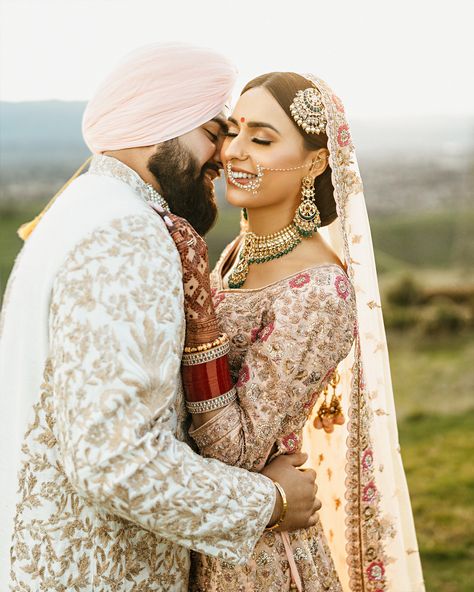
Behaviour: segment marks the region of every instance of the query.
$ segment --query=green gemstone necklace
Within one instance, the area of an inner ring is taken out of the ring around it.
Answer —
[[[302,237],[293,220],[289,225],[277,232],[269,235],[257,235],[252,232],[245,232],[243,246],[240,252],[238,263],[230,275],[228,281],[228,287],[234,289],[239,288],[244,284],[248,274],[250,265],[267,262],[282,257],[290,252],[302,241]]]

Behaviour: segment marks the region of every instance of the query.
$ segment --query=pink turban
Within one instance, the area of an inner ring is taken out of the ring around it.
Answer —
[[[222,56],[212,50],[176,43],[160,44],[156,43],[142,47],[127,55],[104,81],[86,107],[82,125],[83,137],[90,150],[95,153],[134,147],[151,146],[182,135],[198,127],[218,114],[230,96],[237,73],[236,68]]]

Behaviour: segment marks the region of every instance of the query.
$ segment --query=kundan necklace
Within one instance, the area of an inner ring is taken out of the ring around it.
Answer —
[[[244,243],[239,255],[239,260],[236,266],[228,278],[228,286],[233,289],[239,288],[244,284],[248,274],[250,265],[256,263],[262,263],[279,258],[290,252],[302,241],[302,237],[293,221],[287,226],[278,232],[268,235],[257,235],[252,232],[244,232]]]

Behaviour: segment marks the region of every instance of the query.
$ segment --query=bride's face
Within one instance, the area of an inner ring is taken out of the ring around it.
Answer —
[[[238,207],[256,208],[274,206],[286,202],[293,204],[299,200],[302,177],[308,174],[314,154],[305,149],[303,138],[279,104],[265,88],[258,87],[249,90],[240,97],[228,122],[229,129],[222,148],[221,157],[226,174],[227,188],[226,196],[229,203]],[[257,165],[267,168],[291,168],[306,165],[302,168],[294,171],[284,172],[263,170],[263,176],[257,194],[253,195],[250,189],[252,178],[242,178],[242,173],[256,175],[258,170]],[[230,177],[227,168],[230,162]]]

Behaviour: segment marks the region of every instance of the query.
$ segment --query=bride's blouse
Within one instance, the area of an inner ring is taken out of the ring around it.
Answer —
[[[318,397],[338,363],[347,356],[353,343],[356,319],[354,290],[343,269],[337,264],[320,264],[259,289],[229,289],[224,286],[222,272],[230,247],[223,254],[211,276],[214,302],[221,329],[229,335],[231,346],[229,359],[232,376],[237,387],[238,399],[197,429],[191,429],[190,433],[203,455],[221,460],[225,463],[256,471],[260,471],[267,461],[276,454],[300,450],[302,429]]]

